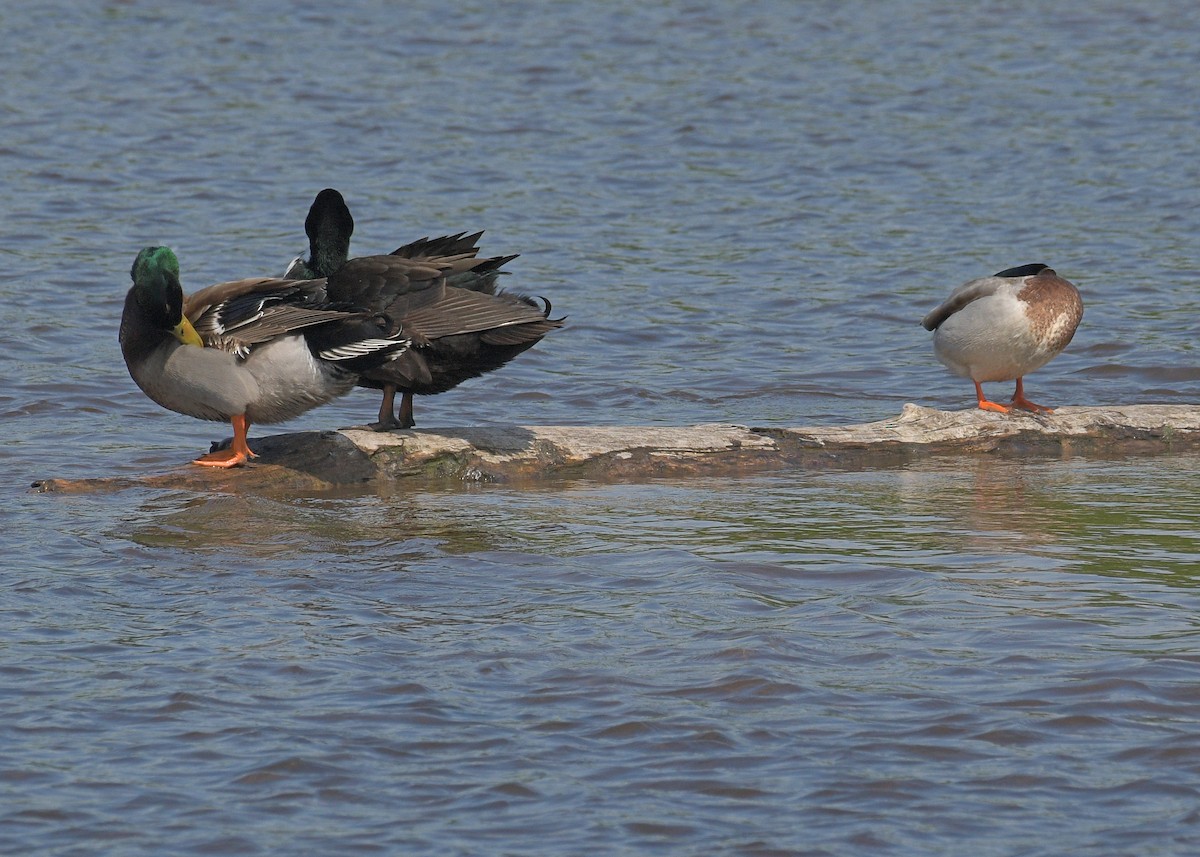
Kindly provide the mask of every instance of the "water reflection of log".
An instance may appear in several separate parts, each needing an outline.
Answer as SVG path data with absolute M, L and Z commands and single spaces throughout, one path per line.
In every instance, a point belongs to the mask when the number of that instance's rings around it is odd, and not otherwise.
M 974 409 L 946 412 L 908 404 L 896 418 L 852 426 L 786 428 L 707 424 L 684 427 L 493 426 L 377 433 L 361 429 L 276 435 L 254 439 L 252 446 L 261 456 L 247 467 L 228 472 L 189 467 L 141 480 L 42 480 L 33 486 L 39 490 L 88 490 L 132 484 L 178 487 L 251 486 L 255 485 L 302 488 L 398 480 L 513 481 L 553 478 L 633 479 L 696 474 L 716 475 L 784 468 L 859 468 L 892 466 L 923 457 L 988 453 L 1019 456 L 1061 456 L 1077 454 L 1125 454 L 1191 449 L 1200 444 L 1200 405 L 1155 405 L 1060 408 L 1051 415 L 999 414 Z

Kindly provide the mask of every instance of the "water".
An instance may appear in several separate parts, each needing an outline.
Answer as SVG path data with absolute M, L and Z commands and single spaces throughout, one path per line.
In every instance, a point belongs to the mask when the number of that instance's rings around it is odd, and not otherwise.
M 129 265 L 140 246 L 165 242 L 179 252 L 186 288 L 277 270 L 304 247 L 303 217 L 317 189 L 338 186 L 356 214 L 355 252 L 382 252 L 421 235 L 486 227 L 485 252 L 520 252 L 510 285 L 550 297 L 571 323 L 498 374 L 416 405 L 419 424 L 839 424 L 892 417 L 906 400 L 948 409 L 971 404 L 970 386 L 942 370 L 918 321 L 954 284 L 1017 264 L 1042 260 L 1081 286 L 1088 309 L 1070 349 L 1027 381 L 1034 401 L 1090 405 L 1194 401 L 1197 26 L 1187 4 L 698 3 L 290 4 L 266 1 L 235 7 L 126 3 L 0 11 L 3 41 L 0 383 L 6 560 L 0 643 L 0 851 L 51 855 L 232 854 L 1194 854 L 1200 841 L 1196 668 L 1197 455 L 1040 460 L 944 457 L 879 471 L 786 472 L 739 479 L 508 486 L 398 485 L 364 495 L 263 496 L 231 488 L 211 495 L 151 488 L 72 496 L 28 494 L 32 479 L 168 473 L 229 431 L 162 411 L 132 386 L 115 343 Z M 374 415 L 375 396 L 362 391 L 282 427 L 294 431 L 359 423 Z

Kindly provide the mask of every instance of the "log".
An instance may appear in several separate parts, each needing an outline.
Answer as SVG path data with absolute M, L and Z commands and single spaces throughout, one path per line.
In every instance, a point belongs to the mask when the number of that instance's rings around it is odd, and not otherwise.
M 890 467 L 922 456 L 996 454 L 1028 456 L 1143 453 L 1191 449 L 1200 444 L 1200 405 L 1144 405 L 1101 407 L 1063 407 L 1046 416 L 1021 412 L 1001 414 L 973 409 L 948 412 L 907 404 L 896 418 L 842 427 L 759 427 L 724 424 L 703 424 L 684 427 L 486 426 L 377 433 L 363 427 L 252 438 L 250 443 L 260 456 L 247 466 L 227 471 L 190 466 L 136 479 L 40 480 L 32 486 L 39 491 L 111 490 L 134 485 L 171 488 L 303 491 L 380 482 L 515 482 L 553 478 L 632 479 L 700 474 L 727 475 L 783 468 Z

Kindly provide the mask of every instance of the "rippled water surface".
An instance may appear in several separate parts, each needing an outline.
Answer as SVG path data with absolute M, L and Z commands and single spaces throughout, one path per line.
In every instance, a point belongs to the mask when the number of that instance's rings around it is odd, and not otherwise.
M 877 471 L 784 472 L 737 479 L 601 484 L 394 486 L 364 495 L 273 496 L 138 489 L 75 495 L 29 494 L 32 479 L 169 473 L 228 430 L 160 410 L 131 384 L 115 341 L 132 256 L 148 243 L 175 247 L 188 287 L 277 270 L 304 248 L 303 215 L 320 187 L 340 187 L 357 217 L 356 253 L 382 252 L 421 235 L 486 228 L 485 251 L 519 254 L 508 285 L 549 297 L 570 323 L 500 373 L 416 405 L 419 424 L 852 423 L 893 416 L 906 400 L 948 409 L 971 404 L 971 389 L 935 362 L 919 317 L 964 279 L 1039 260 L 1080 285 L 1087 315 L 1070 349 L 1027 381 L 1032 398 L 1056 405 L 1195 401 L 1200 28 L 1188 3 L 428 3 L 50 3 L 2 10 L 0 412 L 4 422 L 4 592 L 0 612 L 0 851 L 17 854 L 771 854 L 1192 855 L 1200 848 L 1200 690 L 1197 647 L 1200 457 L 1185 453 L 1106 459 L 940 458 Z M 284 426 L 283 431 L 345 426 L 373 416 L 375 397 L 361 391 Z

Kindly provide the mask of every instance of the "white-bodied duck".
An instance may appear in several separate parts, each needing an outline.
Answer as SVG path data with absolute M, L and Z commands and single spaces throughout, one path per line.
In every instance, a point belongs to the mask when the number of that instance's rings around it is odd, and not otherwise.
M 972 280 L 955 289 L 947 299 L 923 318 L 922 325 L 934 333 L 934 347 L 937 358 L 955 373 L 974 381 L 979 409 L 1008 413 L 1012 408 L 986 399 L 980 383 L 984 382 L 1016 380 L 1012 407 L 1047 413 L 1053 409 L 1029 401 L 1024 394 L 1023 377 L 1047 363 L 1068 345 L 1083 315 L 1083 303 L 1076 287 L 1044 264 L 1030 264 L 1001 271 L 995 275 Z
M 165 408 L 200 419 L 231 422 L 234 434 L 230 448 L 197 458 L 195 464 L 231 468 L 255 456 L 247 444 L 247 433 L 252 423 L 274 423 L 290 419 L 352 390 L 360 374 L 401 355 L 410 343 L 398 324 L 385 315 L 329 303 L 325 293 L 326 280 L 246 279 L 210 286 L 184 299 L 176 255 L 167 247 L 148 247 L 139 253 L 131 269 L 133 284 L 126 297 L 119 335 L 123 355 L 132 378 L 150 398 Z

